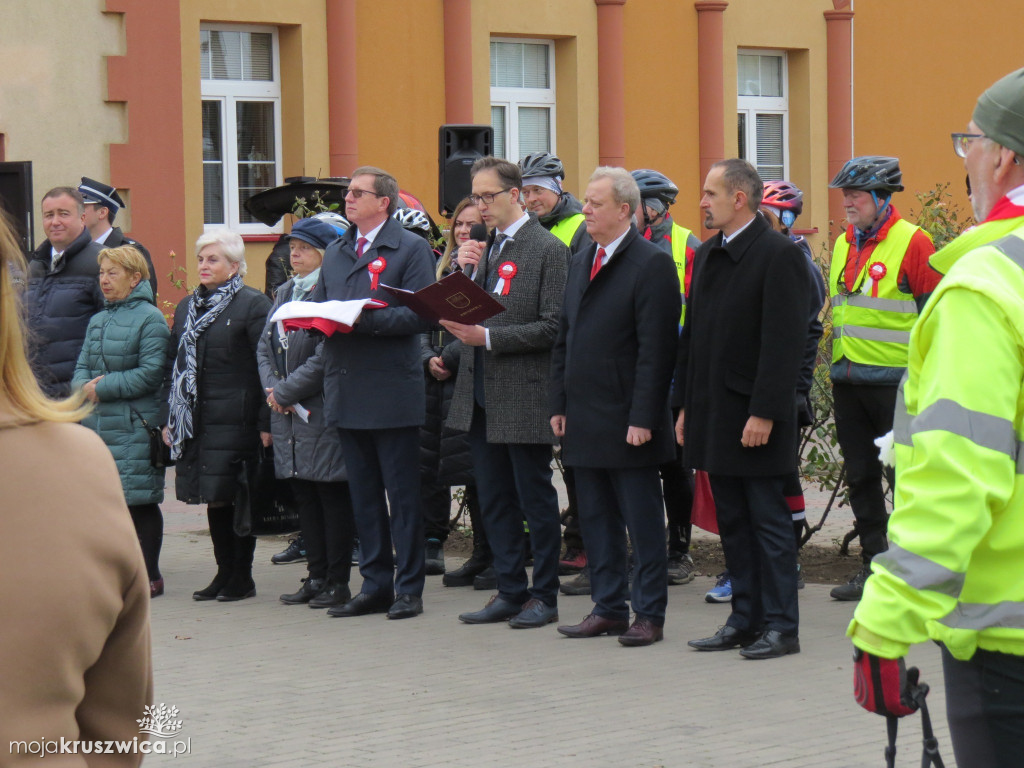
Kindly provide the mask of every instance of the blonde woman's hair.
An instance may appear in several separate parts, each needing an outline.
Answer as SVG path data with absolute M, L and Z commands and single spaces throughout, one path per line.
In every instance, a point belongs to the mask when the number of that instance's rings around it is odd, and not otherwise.
M 0 396 L 9 400 L 12 407 L 28 421 L 78 422 L 91 410 L 91 406 L 85 403 L 83 394 L 79 392 L 64 400 L 51 400 L 40 389 L 28 361 L 20 305 L 21 297 L 15 287 L 12 272 L 27 274 L 27 268 L 18 242 L 5 214 L 0 213 Z
M 97 255 L 97 263 L 102 264 L 103 260 L 108 260 L 123 269 L 130 275 L 137 273 L 141 274 L 141 280 L 146 281 L 150 279 L 150 273 L 144 257 L 139 250 L 132 246 L 126 245 L 115 248 L 105 249 Z
M 451 223 L 445 248 L 441 257 L 438 261 L 436 272 L 436 278 L 440 279 L 444 276 L 450 265 L 452 260 L 453 252 L 456 248 L 454 229 L 456 220 L 466 207 L 475 207 L 469 197 L 465 197 L 457 205 L 451 218 Z

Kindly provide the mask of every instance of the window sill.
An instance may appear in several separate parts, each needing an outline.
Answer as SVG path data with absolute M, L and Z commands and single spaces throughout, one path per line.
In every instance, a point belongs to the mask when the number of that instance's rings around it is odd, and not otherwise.
M 818 227 L 814 227 L 810 228 L 795 228 L 791 230 L 792 233 L 798 235 L 812 235 L 820 233 Z
M 243 242 L 248 243 L 260 243 L 267 242 L 276 243 L 280 237 L 280 233 L 274 234 L 245 234 L 241 235 Z

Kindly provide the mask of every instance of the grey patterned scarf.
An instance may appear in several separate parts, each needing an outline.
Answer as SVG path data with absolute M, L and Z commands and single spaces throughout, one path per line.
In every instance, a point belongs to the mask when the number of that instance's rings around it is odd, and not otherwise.
M 197 368 L 196 345 L 199 336 L 213 323 L 243 285 L 241 277 L 237 275 L 212 292 L 206 293 L 200 285 L 190 297 L 186 323 L 179 339 L 176 357 L 172 372 L 172 380 L 169 401 L 168 429 L 170 434 L 172 459 L 176 460 L 180 458 L 185 441 L 193 437 L 193 413 L 197 392 L 196 372 Z M 199 315 L 199 309 L 205 309 L 205 313 Z

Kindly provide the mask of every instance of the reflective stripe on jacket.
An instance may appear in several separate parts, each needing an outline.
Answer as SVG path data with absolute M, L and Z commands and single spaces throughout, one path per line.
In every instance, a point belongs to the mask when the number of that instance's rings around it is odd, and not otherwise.
M 912 294 L 900 291 L 898 277 L 904 256 L 918 227 L 900 218 L 893 223 L 886 237 L 877 245 L 854 286 L 845 286 L 843 275 L 851 246 L 844 236 L 836 240 L 830 269 L 829 286 L 833 316 L 833 363 L 844 358 L 855 363 L 888 367 L 905 367 L 910 331 L 917 319 L 917 307 Z
M 957 659 L 970 659 L 978 648 L 1024 656 L 1024 344 L 1024 226 L 1011 235 L 968 252 L 954 264 L 925 307 L 910 337 L 908 368 L 895 410 L 896 474 L 895 510 L 889 523 L 890 549 L 873 559 L 873 572 L 848 631 L 856 646 L 890 659 L 905 655 L 909 644 L 932 639 L 943 643 Z

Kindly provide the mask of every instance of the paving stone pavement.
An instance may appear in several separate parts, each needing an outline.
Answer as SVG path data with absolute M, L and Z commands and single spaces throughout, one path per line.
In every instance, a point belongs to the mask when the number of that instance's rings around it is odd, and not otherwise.
M 462 626 L 456 615 L 483 606 L 489 593 L 442 587 L 440 577 L 428 577 L 422 617 L 393 622 L 380 615 L 336 620 L 303 606 L 283 606 L 277 597 L 298 587 L 305 565 L 271 566 L 269 557 L 283 547 L 280 538 L 260 539 L 256 552 L 257 597 L 237 603 L 194 602 L 190 594 L 213 576 L 213 558 L 201 508 L 165 503 L 167 529 L 161 561 L 167 592 L 151 604 L 157 701 L 178 707 L 183 724 L 179 738 L 191 737 L 191 754 L 174 759 L 190 765 L 229 768 L 313 766 L 409 768 L 448 766 L 455 768 L 551 767 L 698 768 L 857 768 L 884 764 L 885 720 L 862 711 L 851 698 L 851 645 L 843 635 L 854 606 L 829 600 L 827 586 L 809 584 L 800 594 L 802 654 L 776 660 L 751 662 L 734 653 L 697 653 L 685 641 L 713 633 L 726 618 L 729 607 L 702 602 L 713 578 L 704 575 L 689 585 L 671 587 L 665 641 L 648 648 L 623 648 L 613 637 L 570 641 L 554 629 L 512 630 L 506 625 Z M 909 658 L 932 688 L 929 702 L 946 765 L 954 765 L 945 719 L 939 651 L 930 645 L 914 647 Z M 920 718 L 903 719 L 897 766 L 919 766 L 921 739 Z M 579 622 L 592 606 L 588 597 L 562 597 L 559 607 L 562 623 Z M 145 764 L 172 763 L 170 756 L 151 756 Z

